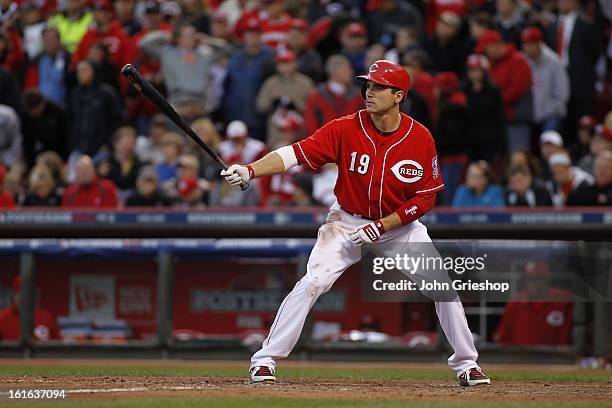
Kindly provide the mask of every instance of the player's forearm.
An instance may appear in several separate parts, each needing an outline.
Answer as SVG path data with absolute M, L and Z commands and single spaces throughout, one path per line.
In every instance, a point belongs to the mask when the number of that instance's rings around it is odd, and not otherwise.
M 297 158 L 291 145 L 289 145 L 278 149 L 269 153 L 261 159 L 250 164 L 256 178 L 257 177 L 268 176 L 281 173 L 298 164 Z
M 394 214 L 399 218 L 402 225 L 408 224 L 418 219 L 427 213 L 434 207 L 437 193 L 429 192 L 430 193 L 418 194 L 408 201 L 402 206 L 395 211 L 392 215 Z
M 402 221 L 398 214 L 394 212 L 389 215 L 381 219 L 380 222 L 382 222 L 385 231 L 387 232 L 391 230 L 399 227 L 403 225 Z
M 262 158 L 252 163 L 251 166 L 256 177 L 268 176 L 281 173 L 285 171 L 285 167 L 283 161 L 281 157 L 277 152 L 274 151 L 269 153 Z

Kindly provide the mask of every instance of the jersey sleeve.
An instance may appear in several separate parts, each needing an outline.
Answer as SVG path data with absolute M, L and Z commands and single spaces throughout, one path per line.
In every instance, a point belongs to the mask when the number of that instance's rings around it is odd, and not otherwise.
M 329 163 L 338 163 L 340 140 L 342 132 L 340 120 L 333 120 L 319 129 L 310 136 L 292 145 L 299 164 L 303 165 L 313 172 L 322 166 Z
M 434 193 L 440 191 L 444 188 L 444 185 L 438 159 L 436 148 L 432 137 L 428 133 L 428 145 L 424 162 L 424 175 L 419 187 L 415 194 L 418 195 L 428 193 Z

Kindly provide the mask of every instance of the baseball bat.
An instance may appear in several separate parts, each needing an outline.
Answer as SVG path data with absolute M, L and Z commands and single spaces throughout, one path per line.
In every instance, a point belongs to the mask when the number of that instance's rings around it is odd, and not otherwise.
M 121 72 L 136 88 L 173 122 L 183 130 L 189 137 L 221 166 L 226 171 L 228 167 L 227 164 L 200 138 L 180 115 L 176 111 L 162 95 L 145 79 L 141 75 L 135 67 L 130 64 L 126 64 L 122 69 Z M 248 182 L 243 182 L 239 185 L 242 191 L 246 190 L 249 186 Z

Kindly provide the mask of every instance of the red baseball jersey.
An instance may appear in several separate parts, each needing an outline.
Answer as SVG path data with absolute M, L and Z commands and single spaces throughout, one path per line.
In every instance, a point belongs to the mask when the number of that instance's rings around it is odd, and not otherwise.
M 430 210 L 435 200 L 435 192 L 440 191 L 444 186 L 437 159 L 435 144 L 429 131 L 421 124 L 403 113 L 399 127 L 394 133 L 382 133 L 375 128 L 366 110 L 361 110 L 354 114 L 331 121 L 309 137 L 292 145 L 299 162 L 314 171 L 322 165 L 332 162 L 337 164 L 339 169 L 337 182 L 334 191 L 339 204 L 345 211 L 371 219 L 383 218 L 394 212 L 398 213 L 404 224 L 411 222 Z

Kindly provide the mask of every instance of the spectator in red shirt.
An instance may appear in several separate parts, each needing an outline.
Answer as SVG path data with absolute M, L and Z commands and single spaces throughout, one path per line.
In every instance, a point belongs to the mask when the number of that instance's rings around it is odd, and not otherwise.
M 249 21 L 255 18 L 260 22 L 262 30 L 262 40 L 265 45 L 273 49 L 280 48 L 285 48 L 287 44 L 287 38 L 292 19 L 287 12 L 284 0 L 262 0 L 259 7 L 245 13 L 240 18 L 236 24 L 234 30 L 235 36 L 241 40 L 248 27 Z
M 83 207 L 116 208 L 118 205 L 118 198 L 116 188 L 112 181 L 104 179 L 100 179 L 96 176 L 94 164 L 91 158 L 86 155 L 82 155 L 78 160 L 76 164 L 76 182 L 69 185 L 64 194 L 62 202 L 62 207 Z
M 477 53 L 484 53 L 490 61 L 489 75 L 493 82 L 500 88 L 504 104 L 507 127 L 507 146 L 510 152 L 518 150 L 528 150 L 530 146 L 530 130 L 529 123 L 532 119 L 532 113 L 533 109 L 531 95 L 532 73 L 528 62 L 524 56 L 515 49 L 514 45 L 505 43 L 498 31 L 490 30 L 482 35 L 476 48 Z
M 7 172 L 4 166 L 0 165 L 0 208 L 14 208 L 15 204 L 14 200 L 12 196 L 9 191 L 4 191 L 4 180 Z
M 7 341 L 17 341 L 20 337 L 20 320 L 19 311 L 21 283 L 21 277 L 18 276 L 13 279 L 12 288 L 11 304 L 7 308 L 0 310 L 0 340 Z M 49 312 L 39 306 L 35 306 L 33 324 L 33 338 L 38 341 L 42 341 L 55 340 L 60 338 L 59 329 L 55 317 Z
M 567 292 L 550 286 L 550 265 L 546 262 L 531 262 L 526 265 L 526 274 L 527 288 L 518 292 L 511 302 L 507 303 L 503 316 L 494 337 L 497 342 L 509 345 L 548 345 L 553 346 L 570 345 L 573 325 L 573 302 L 569 301 L 571 295 Z
M 306 103 L 305 119 L 308 134 L 312 134 L 319 128 L 331 120 L 350 114 L 363 107 L 363 100 L 359 87 L 353 84 L 353 71 L 350 62 L 345 56 L 340 55 L 336 55 L 328 58 L 326 65 L 326 69 L 329 79 L 326 83 L 319 85 L 309 96 Z
M 89 29 L 81 41 L 72 59 L 72 67 L 75 68 L 79 61 L 87 58 L 91 45 L 97 42 L 101 42 L 105 44 L 109 52 L 111 62 L 118 70 L 125 63 L 128 51 L 129 38 L 118 21 L 113 18 L 113 7 L 109 0 L 97 0 L 94 5 L 94 26 Z

